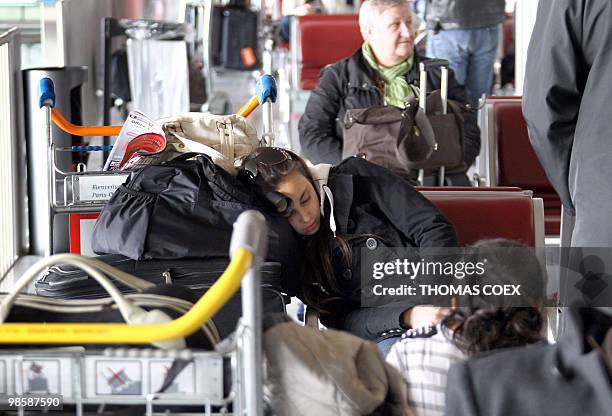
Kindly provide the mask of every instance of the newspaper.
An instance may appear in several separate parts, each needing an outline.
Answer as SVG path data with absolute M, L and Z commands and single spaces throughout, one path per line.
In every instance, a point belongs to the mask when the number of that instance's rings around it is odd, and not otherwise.
M 128 149 L 130 142 L 142 135 L 140 142 L 147 144 L 147 149 L 141 149 L 151 153 L 155 153 L 163 151 L 166 146 L 164 133 L 161 126 L 144 114 L 138 111 L 131 111 L 128 116 L 111 151 L 103 169 L 106 170 L 119 170 L 125 162 L 126 151 L 129 150 L 133 153 L 139 150 L 132 146 Z M 128 158 L 132 156 L 129 153 Z

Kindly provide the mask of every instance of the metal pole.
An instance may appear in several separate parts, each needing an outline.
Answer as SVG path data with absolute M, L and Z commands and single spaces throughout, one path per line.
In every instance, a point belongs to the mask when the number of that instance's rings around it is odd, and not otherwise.
M 271 101 L 267 101 L 262 105 L 263 119 L 263 133 L 262 137 L 266 144 L 266 146 L 274 146 L 275 138 L 272 126 L 273 126 L 273 110 Z
M 248 271 L 242 281 L 241 295 L 242 299 L 242 321 L 244 330 L 242 337 L 243 342 L 242 354 L 244 358 L 239 369 L 244 375 L 243 380 L 244 404 L 247 416 L 261 416 L 263 412 L 262 396 L 263 392 L 262 385 L 262 307 L 260 273 L 260 264 L 267 251 L 267 230 L 264 217 L 259 212 L 248 211 L 240 215 L 234 226 L 234 231 L 230 248 L 230 253 L 241 247 L 249 249 L 254 255 L 252 267 Z
M 112 18 L 104 18 L 104 25 L 103 33 L 104 41 L 104 76 L 103 99 L 103 125 L 110 125 L 110 117 L 112 104 L 111 99 L 111 65 L 112 43 Z M 103 137 L 103 145 L 107 146 L 110 145 L 110 137 Z M 106 160 L 109 152 L 104 152 L 103 159 Z
M 203 2 L 201 6 L 198 7 L 203 20 L 202 23 L 203 31 L 202 35 L 203 61 L 203 66 L 202 70 L 204 76 L 207 98 L 206 102 L 203 106 L 204 111 L 208 111 L 214 94 L 212 78 L 213 74 L 212 61 L 212 44 L 211 39 L 212 35 L 213 15 L 213 11 L 214 5 L 212 0 L 208 2 Z
M 446 115 L 448 110 L 448 74 L 448 68 L 444 66 L 441 69 L 441 88 L 442 110 L 442 114 Z
M 44 105 L 45 119 L 45 133 L 47 141 L 48 155 L 47 154 L 48 196 L 49 200 L 47 209 L 48 236 L 48 243 L 44 249 L 43 255 L 46 257 L 54 253 L 54 217 L 55 191 L 54 148 L 52 136 L 52 119 L 51 115 L 52 109 L 49 105 Z
M 243 309 L 242 314 L 245 327 L 244 341 L 244 357 L 243 366 L 244 376 L 243 380 L 244 392 L 244 399 L 245 407 L 249 416 L 258 416 L 263 414 L 262 393 L 262 321 L 261 290 L 259 264 L 259 259 L 256 259 L 254 265 L 247 273 L 242 283 L 242 303 Z

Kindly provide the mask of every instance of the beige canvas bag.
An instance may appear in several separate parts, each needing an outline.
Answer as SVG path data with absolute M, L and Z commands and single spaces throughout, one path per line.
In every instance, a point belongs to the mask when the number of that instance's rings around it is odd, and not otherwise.
M 193 152 L 203 153 L 211 157 L 214 163 L 232 174 L 236 174 L 235 162 L 255 150 L 259 145 L 256 129 L 247 119 L 238 115 L 218 115 L 193 112 L 178 115 L 160 120 L 168 145 L 167 151 L 173 150 L 180 153 Z

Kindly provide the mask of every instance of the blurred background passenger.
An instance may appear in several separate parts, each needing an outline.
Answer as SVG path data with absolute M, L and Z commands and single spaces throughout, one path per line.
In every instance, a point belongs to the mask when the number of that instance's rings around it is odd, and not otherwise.
M 342 159 L 343 136 L 341 126 L 346 110 L 388 105 L 404 108 L 405 98 L 414 94 L 413 86 L 419 87 L 419 63 L 427 59 L 414 52 L 414 33 L 411 6 L 407 0 L 367 0 L 362 4 L 359 15 L 360 30 L 365 42 L 353 55 L 325 68 L 322 72 L 319 83 L 310 96 L 304 113 L 299 122 L 299 135 L 303 154 L 312 162 L 338 164 Z M 465 114 L 464 127 L 464 169 L 457 173 L 447 172 L 447 182 L 457 185 L 470 185 L 465 171 L 474 161 L 480 150 L 480 134 L 474 111 Z M 448 98 L 463 104 L 468 103 L 464 88 L 456 81 L 452 70 L 449 70 Z M 440 67 L 428 70 L 428 91 L 440 88 Z
M 300 4 L 281 17 L 279 25 L 279 35 L 281 39 L 286 42 L 290 42 L 290 34 L 291 20 L 293 16 L 300 16 L 316 14 L 324 14 L 325 10 L 320 0 L 305 0 Z
M 471 106 L 477 108 L 478 100 L 482 94 L 491 95 L 493 80 L 493 67 L 498 48 L 500 32 L 499 24 L 503 22 L 505 15 L 505 0 L 437 0 L 426 4 L 425 17 L 428 31 L 427 44 L 427 56 L 448 60 L 458 82 L 465 86 L 469 100 Z
M 409 404 L 418 416 L 443 416 L 445 412 L 445 390 L 447 383 L 447 374 L 451 365 L 476 354 L 499 349 L 522 346 L 545 341 L 541 334 L 545 323 L 542 310 L 545 281 L 543 269 L 533 250 L 510 240 L 496 239 L 480 241 L 468 249 L 466 259 L 473 262 L 486 262 L 485 274 L 478 277 L 479 285 L 520 284 L 526 296 L 520 298 L 512 296 L 493 299 L 485 296 L 469 296 L 453 299 L 453 308 L 430 308 L 438 313 L 440 323 L 433 322 L 423 327 L 419 327 L 425 322 L 418 322 L 419 315 L 414 314 L 410 323 L 413 329 L 407 331 L 402 340 L 394 344 L 386 360 L 400 370 L 409 387 Z

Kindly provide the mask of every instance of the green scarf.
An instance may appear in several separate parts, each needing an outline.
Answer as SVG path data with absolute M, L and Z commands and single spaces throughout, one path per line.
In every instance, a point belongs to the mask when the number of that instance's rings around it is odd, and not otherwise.
M 385 83 L 385 90 L 384 97 L 385 105 L 391 105 L 403 109 L 405 105 L 405 97 L 415 95 L 407 81 L 405 75 L 411 70 L 414 60 L 413 54 L 405 61 L 393 67 L 388 68 L 382 66 L 377 62 L 373 52 L 368 44 L 364 43 L 362 47 L 362 53 L 366 61 L 375 72 L 382 78 Z

